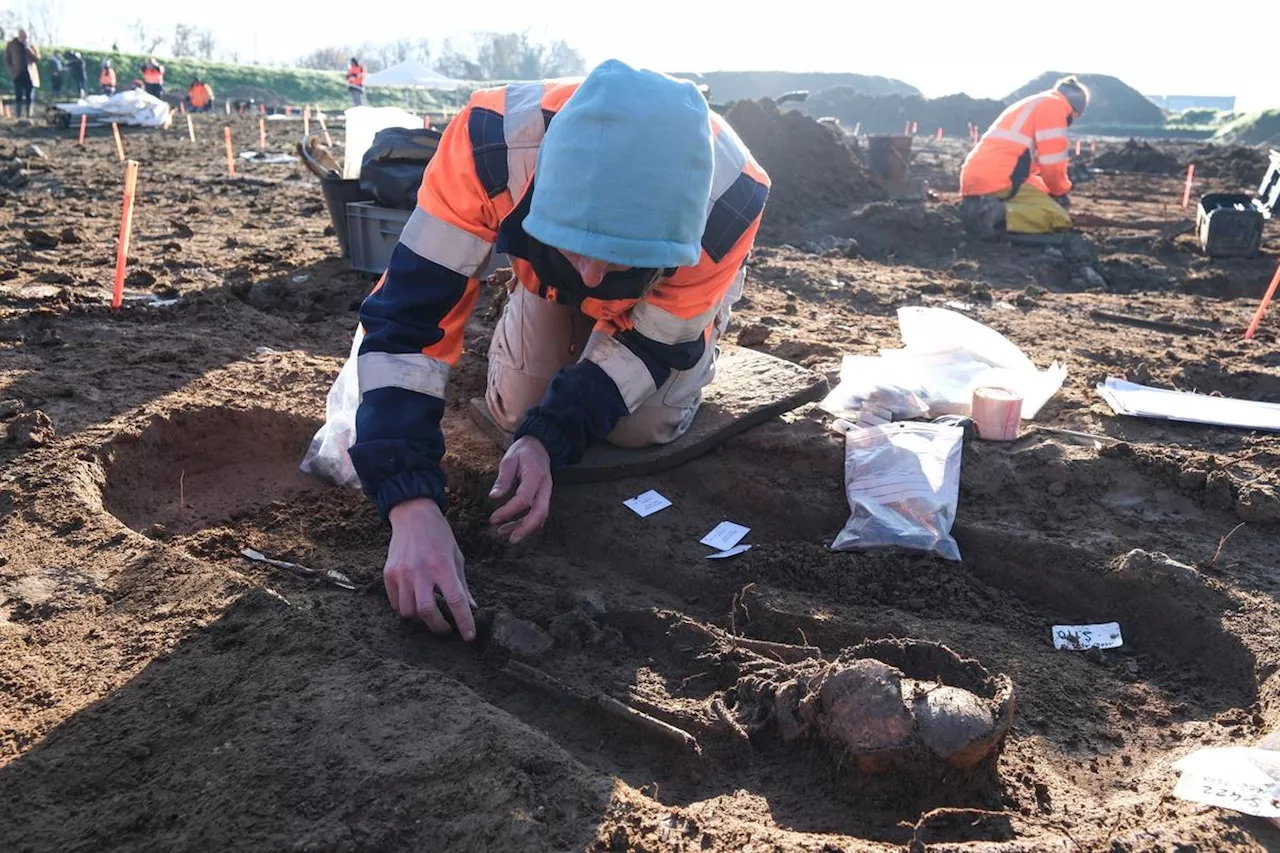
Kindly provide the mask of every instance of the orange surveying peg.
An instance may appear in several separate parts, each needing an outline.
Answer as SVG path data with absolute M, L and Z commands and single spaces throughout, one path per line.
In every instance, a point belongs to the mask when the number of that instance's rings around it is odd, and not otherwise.
M 1245 340 L 1251 340 L 1260 324 L 1267 309 L 1280 283 L 1280 264 L 1278 264 L 1275 274 L 1245 334 Z
M 126 163 L 122 210 L 116 260 L 112 299 L 112 308 L 118 310 L 122 305 L 125 274 L 130 241 L 133 212 L 139 165 L 137 161 L 130 160 Z
M 82 113 L 81 118 L 79 131 L 78 146 L 84 146 L 85 142 L 87 126 L 87 115 Z
M 125 162 L 125 154 L 121 137 L 117 123 L 113 122 L 112 124 L 112 128 L 115 144 L 117 149 L 118 157 L 121 162 Z
M 1181 205 L 1184 210 L 1188 207 L 1192 188 L 1195 166 L 1192 162 L 1188 167 L 1187 175 L 1185 180 L 1184 191 Z
M 331 148 L 334 146 L 324 118 L 322 115 L 319 119 L 320 126 L 325 139 L 326 145 Z M 430 130 L 429 125 L 426 129 Z
M 185 102 L 180 102 L 180 113 L 184 115 L 186 114 Z
M 259 107 L 259 112 L 260 116 L 266 116 L 266 111 L 265 104 L 260 102 Z
M 912 120 L 911 127 L 911 134 L 915 136 L 918 132 L 918 122 Z
M 1077 158 L 1081 155 L 1082 140 L 1076 139 L 1074 153 Z
M 192 119 L 192 118 L 189 114 L 185 116 L 190 140 L 194 144 L 196 140 Z
M 304 106 L 303 119 L 303 123 L 304 137 L 310 134 L 311 109 L 309 105 Z
M 231 128 L 228 126 L 224 126 L 224 136 L 228 169 L 229 176 L 232 178 L 236 177 L 235 170 L 234 157 Z
M 939 127 L 936 133 L 936 139 L 940 142 L 943 138 L 943 128 Z

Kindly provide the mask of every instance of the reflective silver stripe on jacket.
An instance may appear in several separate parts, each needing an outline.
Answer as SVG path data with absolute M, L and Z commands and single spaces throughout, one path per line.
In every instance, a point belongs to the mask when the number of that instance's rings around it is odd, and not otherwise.
M 361 395 L 380 388 L 395 387 L 444 399 L 450 371 L 449 366 L 444 362 L 421 353 L 398 354 L 378 352 L 361 353 L 357 360 L 358 383 Z
M 469 278 L 475 277 L 486 265 L 494 245 L 421 209 L 416 208 L 401 233 L 399 242 L 419 256 Z
M 646 365 L 639 357 L 611 335 L 593 332 L 589 339 L 582 358 L 599 366 L 614 382 L 627 407 L 629 414 L 633 412 L 656 391 L 656 386 Z
M 503 125 L 504 136 L 508 151 L 508 187 L 514 202 L 518 203 L 528 185 L 536 163 L 537 151 L 545 132 L 545 125 L 541 109 L 544 87 L 541 81 L 508 84 L 505 93 Z

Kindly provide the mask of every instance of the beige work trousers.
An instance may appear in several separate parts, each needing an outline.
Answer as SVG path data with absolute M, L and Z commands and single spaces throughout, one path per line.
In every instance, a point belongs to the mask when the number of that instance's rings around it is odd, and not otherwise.
M 595 320 L 576 309 L 545 300 L 515 282 L 496 326 L 490 343 L 486 400 L 491 415 L 502 428 L 512 432 L 520 425 L 529 409 L 539 404 L 552 378 L 565 367 L 580 360 L 592 337 Z M 618 423 L 606 439 L 615 446 L 632 448 L 669 443 L 687 432 L 701 403 L 703 389 L 714 379 L 718 340 L 728 324 L 731 308 L 742 293 L 741 272 L 722 303 L 713 323 L 705 351 L 699 362 L 689 370 L 673 371 L 665 383 Z

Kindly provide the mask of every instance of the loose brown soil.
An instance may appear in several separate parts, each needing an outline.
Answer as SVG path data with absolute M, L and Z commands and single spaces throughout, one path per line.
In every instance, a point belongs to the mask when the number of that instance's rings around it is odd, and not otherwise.
M 388 534 L 362 495 L 310 482 L 295 471 L 351 339 L 358 303 L 373 282 L 338 258 L 317 184 L 299 166 L 242 164 L 238 180 L 224 178 L 219 121 L 200 119 L 197 146 L 175 132 L 126 133 L 125 146 L 142 164 L 127 307 L 107 307 L 122 174 L 109 137 L 97 131 L 83 151 L 64 135 L 6 125 L 0 151 L 26 158 L 27 185 L 3 192 L 0 218 L 0 646 L 0 850 L 243 850 L 960 851 L 1278 849 L 1280 829 L 1253 818 L 1172 800 L 1173 761 L 1200 746 L 1250 744 L 1280 724 L 1279 438 L 1243 431 L 1114 417 L 1092 388 L 1109 374 L 1170 387 L 1280 401 L 1279 320 L 1271 316 L 1250 344 L 1241 333 L 1280 253 L 1273 225 L 1262 258 L 1213 262 L 1198 253 L 1179 204 L 1181 178 L 1102 174 L 1078 185 L 1073 210 L 1110 220 L 1054 251 L 967 241 L 944 194 L 941 203 L 836 211 L 811 227 L 821 253 L 765 245 L 755 254 L 736 323 L 771 329 L 761 348 L 835 376 L 842 356 L 897 344 L 897 306 L 954 305 L 1008 335 L 1041 364 L 1063 359 L 1069 382 L 1018 442 L 967 447 L 956 531 L 963 563 L 892 553 L 837 554 L 826 547 L 846 519 L 841 445 L 816 411 L 804 410 L 735 438 L 717 452 L 653 478 L 557 488 L 550 524 L 526 547 L 500 545 L 485 522 L 497 452 L 471 426 L 463 406 L 482 388 L 495 287 L 485 288 L 452 389 L 447 424 L 454 523 L 486 629 L 475 646 L 437 637 L 389 611 L 379 576 Z M 864 773 L 814 737 L 737 736 L 705 713 L 737 683 L 750 640 L 816 647 L 828 661 L 861 644 L 898 638 L 940 644 L 1014 685 L 1017 712 L 998 761 L 971 771 Z M 1120 621 L 1126 644 L 1101 654 L 1055 651 L 1051 624 Z M 600 710 L 600 693 L 695 734 L 701 754 Z M 752 552 L 711 562 L 697 539 L 724 518 L 751 526 Z M 244 548 L 352 577 L 356 593 L 242 559 Z M 621 501 L 655 487 L 676 506 L 640 520 Z M 951 141 L 929 148 L 931 169 L 956 168 L 966 149 Z M 546 690 L 516 675 L 515 657 L 568 687 Z M 1170 324 L 1168 331 L 1098 319 L 1097 310 Z M 272 148 L 286 149 L 297 129 L 271 125 Z M 232 123 L 241 142 L 256 139 L 256 120 Z M 56 248 L 34 248 L 29 230 L 56 236 Z M 34 139 L 49 159 L 26 157 Z

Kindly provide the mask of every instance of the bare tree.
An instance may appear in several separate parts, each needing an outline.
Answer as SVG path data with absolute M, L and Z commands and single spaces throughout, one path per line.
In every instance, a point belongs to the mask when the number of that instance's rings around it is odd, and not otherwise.
M 187 57 L 195 55 L 195 44 L 196 28 L 191 25 L 179 23 L 174 26 L 174 33 L 171 43 L 171 52 L 176 57 Z
M 329 46 L 317 49 L 295 61 L 295 66 L 301 68 L 323 70 L 339 70 L 345 68 L 349 58 L 352 54 L 351 48 L 344 46 Z
M 203 28 L 195 34 L 194 55 L 206 60 L 213 60 L 216 50 L 216 41 L 211 30 L 207 28 Z
M 147 54 L 153 53 L 159 46 L 165 42 L 165 37 L 150 29 L 143 19 L 135 19 L 129 28 L 134 38 L 140 53 Z

